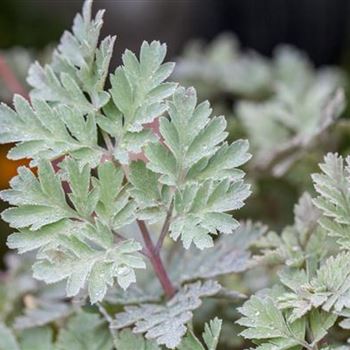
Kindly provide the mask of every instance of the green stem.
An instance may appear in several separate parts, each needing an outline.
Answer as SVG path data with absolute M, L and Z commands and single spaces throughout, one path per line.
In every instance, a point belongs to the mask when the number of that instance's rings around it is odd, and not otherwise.
M 99 311 L 103 316 L 108 323 L 110 332 L 111 332 L 112 336 L 114 336 L 116 335 L 116 331 L 115 330 L 112 326 L 113 320 L 112 318 L 102 304 L 100 302 L 96 304 L 99 310 Z
M 161 249 L 165 238 L 169 230 L 169 228 L 171 221 L 173 211 L 174 203 L 172 200 L 171 203 L 167 212 L 167 214 L 163 225 L 161 231 L 160 235 L 155 248 L 155 251 L 158 255 Z

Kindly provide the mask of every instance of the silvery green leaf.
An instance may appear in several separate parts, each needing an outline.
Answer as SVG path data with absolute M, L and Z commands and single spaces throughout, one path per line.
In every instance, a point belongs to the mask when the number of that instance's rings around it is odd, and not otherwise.
M 112 286 L 115 278 L 121 288 L 125 289 L 132 283 L 136 281 L 134 269 L 141 268 L 145 268 L 145 264 L 140 256 L 136 255 L 141 248 L 140 244 L 134 241 L 124 241 L 107 250 L 102 250 L 94 249 L 86 243 L 75 238 L 61 237 L 59 255 L 54 251 L 47 250 L 42 256 L 40 260 L 33 265 L 34 277 L 47 283 L 54 283 L 63 280 L 67 280 L 66 290 L 67 296 L 74 296 L 83 288 L 87 286 L 91 303 L 95 303 L 103 299 L 107 291 L 108 286 Z
M 117 350 L 133 350 L 137 349 L 142 350 L 162 350 L 155 341 L 147 340 L 141 335 L 135 335 L 130 329 L 126 329 L 117 333 L 117 334 L 114 338 L 114 344 Z
M 108 303 L 123 305 L 128 305 L 142 303 L 148 303 L 157 302 L 161 299 L 162 295 L 162 291 L 158 290 L 158 292 L 151 292 L 145 291 L 140 288 L 135 284 L 132 284 L 126 291 L 121 289 L 115 290 L 111 290 L 110 293 L 107 293 L 105 299 Z M 137 278 L 137 283 L 139 282 Z
M 99 127 L 105 132 L 110 135 L 114 137 L 119 137 L 123 132 L 123 115 L 114 104 L 111 99 L 103 108 L 103 114 L 99 113 L 96 121 Z
M 173 280 L 178 281 L 181 283 L 199 278 L 202 279 L 214 278 L 223 275 L 242 272 L 249 268 L 251 264 L 251 254 L 248 249 L 250 245 L 254 244 L 259 238 L 265 234 L 267 228 L 261 224 L 248 221 L 240 223 L 239 227 L 233 234 L 220 236 L 215 242 L 213 247 L 200 252 L 194 248 L 184 251 L 180 251 L 171 259 L 171 268 L 170 272 Z
M 207 45 L 198 41 L 190 42 L 186 47 L 183 54 L 179 59 L 175 71 L 175 77 L 186 85 L 192 85 L 197 87 L 201 96 L 217 96 L 217 93 L 222 94 L 228 94 L 249 99 L 253 99 L 261 97 L 270 92 L 273 79 L 273 68 L 270 62 L 256 52 L 240 50 L 240 46 L 236 37 L 230 33 L 223 33 Z
M 157 40 L 150 43 L 143 42 L 138 59 L 135 54 L 128 50 L 126 50 L 122 57 L 123 65 L 117 68 L 115 72 L 110 78 L 112 87 L 110 91 L 113 100 L 116 106 L 123 115 L 123 128 L 118 134 L 118 146 L 113 154 L 121 163 L 128 163 L 129 159 L 128 152 L 138 153 L 146 143 L 157 141 L 152 132 L 145 131 L 144 124 L 150 123 L 163 114 L 167 109 L 165 99 L 172 95 L 176 87 L 176 83 L 170 83 L 164 82 L 172 72 L 174 64 L 170 63 L 163 63 L 166 53 L 166 44 L 160 44 Z
M 329 257 L 323 264 L 317 272 L 317 275 L 312 279 L 310 283 L 314 296 L 320 295 L 324 299 L 322 307 L 325 311 L 329 311 L 333 308 L 339 313 L 344 307 L 349 308 L 350 306 L 350 252 L 343 252 L 335 256 Z
M 99 193 L 99 200 L 97 204 L 96 211 L 97 216 L 105 225 L 110 226 L 115 230 L 116 230 L 132 222 L 135 217 L 135 203 L 130 198 L 127 186 L 123 184 L 124 173 L 120 167 L 116 167 L 112 162 L 106 162 L 99 165 L 97 169 L 98 173 L 98 180 L 94 179 L 95 185 Z M 112 187 L 114 191 L 110 191 Z
M 177 165 L 177 172 L 188 170 L 196 163 L 204 158 L 213 156 L 219 148 L 220 143 L 224 141 L 227 136 L 227 132 L 225 132 L 226 122 L 223 117 L 214 117 L 210 118 L 211 110 L 209 103 L 206 101 L 197 106 L 197 96 L 194 88 L 185 89 L 181 87 L 177 89 L 171 102 L 169 102 L 169 115 L 170 119 L 163 117 L 160 120 L 160 132 L 164 139 L 164 143 L 169 149 L 171 154 L 168 156 L 175 158 Z M 167 161 L 166 157 L 148 152 L 146 147 L 146 155 L 151 158 L 148 165 L 150 169 L 164 174 L 160 169 L 162 162 Z M 178 172 L 176 175 L 177 181 L 180 174 Z M 169 175 L 165 172 L 164 175 Z
M 341 114 L 344 108 L 344 95 L 341 89 L 342 84 L 340 79 L 334 79 L 331 75 L 322 73 L 314 74 L 304 86 L 297 88 L 291 84 L 277 80 L 275 84 L 276 90 L 272 98 L 262 102 L 240 102 L 236 108 L 236 113 L 246 130 L 252 143 L 252 147 L 256 150 L 255 165 L 258 169 L 271 171 L 276 176 L 282 176 L 288 169 L 300 156 L 307 149 L 317 145 L 317 138 L 327 130 Z
M 181 342 L 177 348 L 179 350 L 205 350 L 205 349 L 201 343 L 191 330 L 190 329 L 184 338 L 183 338 Z
M 60 72 L 56 73 L 50 65 L 43 67 L 37 62 L 31 66 L 27 80 L 30 85 L 34 88 L 30 94 L 32 99 L 42 100 L 50 102 L 59 102 L 69 106 L 76 106 L 85 113 L 93 112 L 94 107 L 86 97 L 78 84 L 70 74 L 65 72 Z
M 127 132 L 125 133 L 122 141 L 118 145 L 118 149 L 119 147 L 123 150 L 127 150 L 129 152 L 136 154 L 141 152 L 144 145 L 148 143 L 153 143 L 157 141 L 157 137 L 152 129 L 144 129 L 139 132 Z
M 216 318 L 212 320 L 205 324 L 205 329 L 202 336 L 206 346 L 205 348 L 192 331 L 189 331 L 187 335 L 183 339 L 177 349 L 180 350 L 216 350 L 218 343 L 222 324 L 222 320 Z
M 283 113 L 280 106 L 270 101 L 260 103 L 254 102 L 242 101 L 237 104 L 236 113 L 246 130 L 247 130 L 252 147 L 256 149 L 258 153 L 258 157 L 263 157 L 265 151 L 269 150 L 270 151 L 278 145 L 280 145 L 288 140 L 289 133 L 283 125 L 276 121 L 279 113 Z
M 94 303 L 103 299 L 109 286 L 113 286 L 115 279 L 124 290 L 137 279 L 133 270 L 146 267 L 138 251 L 142 249 L 141 244 L 133 240 L 125 240 L 114 244 L 114 230 L 124 226 L 133 220 L 133 203 L 129 199 L 129 194 L 122 185 L 123 175 L 120 169 L 110 162 L 105 162 L 98 167 L 98 178 L 92 175 L 92 169 L 87 165 L 81 167 L 77 161 L 67 157 L 61 164 L 60 174 L 55 173 L 49 162 L 39 162 L 38 178 L 28 169 L 23 167 L 19 169 L 19 174 L 11 183 L 12 189 L 1 192 L 2 198 L 17 206 L 4 212 L 2 216 L 21 231 L 9 236 L 8 243 L 11 248 L 17 248 L 20 253 L 38 249 L 37 261 L 33 267 L 35 278 L 50 283 L 67 280 L 66 290 L 67 296 L 75 296 L 82 289 L 87 287 L 91 302 Z M 61 182 L 63 178 L 69 186 L 70 205 L 66 200 Z M 112 184 L 115 191 L 109 191 Z
M 336 154 L 328 153 L 324 159 L 324 163 L 320 164 L 322 172 L 321 174 L 313 174 L 312 177 L 318 196 L 314 199 L 314 203 L 322 212 L 324 216 L 320 221 L 320 223 L 330 235 L 336 237 L 338 242 L 344 249 L 349 249 L 350 245 L 350 236 L 348 232 L 348 225 L 350 225 L 349 214 L 350 197 L 349 166 L 349 158 L 346 159 L 346 163 L 344 166 L 344 158 Z
M 10 159 L 33 158 L 31 164 L 36 166 L 39 158 L 48 159 L 54 159 L 64 155 L 69 154 L 82 162 L 83 164 L 88 163 L 95 165 L 99 160 L 103 154 L 103 150 L 97 143 L 97 133 L 96 124 L 93 116 L 84 117 L 80 109 L 75 106 L 62 105 L 53 107 L 42 100 L 34 99 L 31 106 L 23 97 L 15 96 L 14 101 L 14 110 L 3 104 L 0 107 L 0 143 L 16 143 L 15 147 L 11 149 L 8 155 Z
M 186 332 L 186 328 L 185 324 L 192 319 L 192 311 L 201 306 L 201 298 L 215 295 L 221 288 L 217 282 L 211 281 L 207 281 L 203 283 L 199 282 L 186 285 L 177 292 L 177 294 L 164 305 L 158 304 L 143 304 L 139 306 L 126 306 L 124 312 L 117 314 L 115 319 L 111 326 L 112 328 L 119 329 L 129 326 L 134 326 L 133 333 L 145 333 L 146 339 L 155 339 L 159 345 L 164 345 L 172 349 L 179 345 L 181 339 Z
M 74 213 L 66 202 L 60 179 L 53 169 L 49 162 L 42 161 L 39 166 L 38 177 L 26 167 L 19 167 L 17 176 L 10 181 L 11 189 L 2 191 L 0 195 L 2 199 L 16 206 L 5 210 L 2 214 L 2 218 L 15 228 L 24 228 L 29 227 L 31 231 L 37 230 L 48 224 L 53 224 L 70 217 L 74 217 Z
M 185 248 L 188 249 L 193 242 L 199 249 L 209 248 L 213 246 L 213 240 L 209 233 L 216 235 L 220 232 L 227 234 L 231 234 L 239 225 L 238 221 L 224 212 L 239 209 L 244 205 L 244 200 L 250 195 L 249 186 L 242 181 L 232 182 L 227 179 L 218 182 L 209 180 L 199 185 L 195 184 L 189 184 L 175 194 L 175 210 L 177 214 L 170 226 L 170 235 L 174 240 L 181 239 Z
M 314 277 L 310 278 L 304 270 L 284 271 L 280 276 L 281 282 L 291 290 L 283 295 L 278 297 L 278 304 L 281 309 L 290 309 L 289 321 L 298 319 L 314 309 L 321 308 L 328 313 L 332 312 L 339 313 L 350 306 L 350 279 L 349 270 L 350 262 L 349 253 L 342 252 L 335 256 L 331 256 L 322 262 Z
M 67 180 L 69 184 L 69 192 L 68 196 L 75 210 L 79 216 L 84 218 L 88 220 L 92 214 L 96 207 L 98 196 L 97 191 L 90 191 L 91 169 L 88 165 L 81 167 L 77 162 L 70 158 L 66 158 L 59 165 L 65 174 Z
M 54 350 L 53 337 L 53 332 L 51 328 L 47 327 L 42 327 L 40 328 L 34 328 L 21 332 L 20 337 L 20 349 L 23 350 Z
M 132 162 L 130 166 L 130 173 L 129 178 L 131 183 L 133 187 L 130 191 L 141 207 L 148 207 L 157 206 L 161 204 L 161 195 L 159 186 L 158 181 L 158 176 L 154 173 L 146 168 L 145 163 L 141 161 Z
M 230 145 L 224 142 L 227 136 L 225 131 L 226 123 L 224 117 L 211 117 L 211 108 L 207 101 L 197 105 L 197 96 L 194 88 L 185 89 L 181 87 L 175 91 L 172 99 L 169 103 L 169 118 L 160 117 L 160 132 L 165 142 L 148 144 L 145 148 L 145 154 L 148 159 L 147 168 L 152 172 L 159 175 L 151 175 L 162 184 L 161 193 L 169 187 L 171 205 L 162 202 L 166 208 L 173 208 L 166 211 L 171 214 L 170 221 L 170 237 L 176 240 L 181 239 L 186 250 L 194 243 L 199 249 L 210 248 L 213 244 L 213 237 L 209 234 L 232 233 L 238 226 L 238 222 L 230 215 L 224 212 L 238 209 L 244 205 L 244 200 L 250 195 L 249 186 L 243 182 L 244 173 L 236 167 L 245 163 L 251 156 L 247 153 L 248 142 L 240 140 Z M 141 208 L 148 203 L 139 200 Z M 149 214 L 150 220 L 155 216 L 160 213 Z M 151 206 L 146 209 L 151 212 Z
M 20 350 L 20 348 L 16 339 L 12 331 L 3 324 L 0 324 L 0 349 L 3 350 Z
M 252 156 L 248 153 L 249 144 L 247 140 L 238 140 L 230 144 L 224 143 L 212 157 L 196 164 L 196 165 L 191 168 L 188 174 L 189 179 L 199 180 L 212 179 L 220 180 L 226 178 L 235 179 L 239 179 L 244 176 L 244 172 L 236 168 L 246 163 Z
M 109 289 L 104 300 L 108 303 L 112 304 L 125 305 L 130 305 L 150 303 L 156 303 L 161 301 L 164 296 L 163 290 L 160 287 L 159 282 L 154 273 L 152 268 L 148 264 L 146 270 L 136 270 L 136 278 L 137 282 L 131 285 L 128 289 L 124 291 L 123 289 L 115 287 Z M 134 226 L 137 226 L 136 222 Z
M 58 339 L 56 345 L 57 350 L 112 350 L 113 347 L 111 335 L 105 323 L 98 315 L 80 311 L 68 321 L 66 328 L 61 329 L 58 335 Z
M 195 335 L 192 330 L 189 330 L 187 334 L 183 339 L 179 346 L 176 348 L 179 350 L 216 350 L 218 344 L 219 338 L 221 332 L 222 320 L 216 318 L 212 320 L 205 324 L 205 329 L 202 335 L 206 348 Z
M 322 310 L 316 309 L 314 309 L 310 314 L 310 329 L 313 335 L 313 342 L 316 343 L 323 339 L 327 334 L 329 329 L 333 326 L 336 321 L 338 317 L 338 315 L 331 313 L 326 312 Z
M 303 245 L 305 243 L 306 237 L 310 230 L 313 230 L 315 225 L 321 216 L 321 212 L 316 208 L 312 201 L 312 199 L 309 193 L 305 192 L 300 198 L 298 202 L 294 208 L 295 226 L 300 234 L 300 239 Z
M 91 12 L 92 1 L 85 1 L 82 15 L 78 14 L 75 18 L 72 33 L 67 31 L 63 34 L 60 44 L 54 52 L 52 62 L 43 67 L 38 63 L 33 64 L 29 71 L 28 82 L 34 87 L 30 94 L 32 101 L 33 109 L 18 97 L 15 98 L 15 112 L 3 105 L 0 114 L 0 123 L 5 125 L 0 133 L 0 142 L 17 142 L 17 147 L 11 150 L 9 156 L 14 159 L 25 158 L 33 158 L 32 164 L 36 165 L 37 158 L 53 159 L 66 154 L 73 156 L 84 164 L 88 163 L 97 166 L 103 154 L 103 149 L 97 145 L 97 131 L 95 116 L 101 107 L 107 104 L 110 98 L 109 94 L 103 90 L 107 75 L 115 38 L 107 36 L 98 47 L 99 34 L 102 24 L 103 11 L 99 11 L 93 20 Z
M 30 68 L 28 79 L 29 84 L 34 88 L 31 93 L 31 96 L 50 101 L 73 105 L 77 106 L 86 113 L 93 112 L 97 110 L 107 103 L 109 99 L 109 94 L 103 91 L 105 81 L 108 73 L 109 65 L 114 45 L 115 37 L 107 37 L 98 45 L 99 36 L 103 21 L 103 10 L 98 11 L 94 19 L 92 18 L 91 9 L 92 1 L 85 1 L 82 14 L 76 15 L 71 32 L 66 31 L 61 38 L 60 43 L 54 52 L 52 63 L 43 67 L 36 63 Z M 89 94 L 90 100 L 87 99 L 83 92 Z
M 327 236 L 325 230 L 321 228 L 318 224 L 321 214 L 320 210 L 313 204 L 311 196 L 305 192 L 300 198 L 294 209 L 294 224 L 284 228 L 281 234 L 270 232 L 259 240 L 256 245 L 262 250 L 263 255 L 259 257 L 271 263 L 283 263 L 291 267 L 302 267 L 304 263 L 313 261 L 317 263 L 330 252 L 327 243 Z
M 214 318 L 214 319 L 205 324 L 205 329 L 203 334 L 203 338 L 208 350 L 215 350 L 217 347 L 221 330 L 222 324 L 222 320 L 218 319 L 219 318 Z
M 247 328 L 240 333 L 244 338 L 251 339 L 262 340 L 267 343 L 266 346 L 269 347 L 269 343 L 279 345 L 278 349 L 289 348 L 303 344 L 305 336 L 306 326 L 305 319 L 300 319 L 292 323 L 289 323 L 282 311 L 277 308 L 271 296 L 252 296 L 238 311 L 244 316 L 238 320 L 237 323 Z
M 157 221 L 165 215 L 165 208 L 166 200 L 162 192 L 162 186 L 159 183 L 159 175 L 146 168 L 145 162 L 139 161 L 130 163 L 130 169 L 129 180 L 132 185 L 131 189 L 129 191 L 132 196 L 135 200 L 138 208 L 137 215 L 139 219 L 146 219 L 150 222 Z M 164 185 L 163 189 L 165 189 Z
M 8 247 L 12 249 L 17 249 L 19 254 L 21 254 L 38 249 L 44 248 L 50 245 L 53 240 L 57 239 L 58 235 L 63 234 L 68 230 L 72 230 L 74 227 L 71 222 L 65 220 L 61 220 L 61 221 L 45 226 L 35 231 L 35 235 L 32 230 L 28 229 L 22 229 L 18 232 L 13 233 L 8 237 L 7 242 Z

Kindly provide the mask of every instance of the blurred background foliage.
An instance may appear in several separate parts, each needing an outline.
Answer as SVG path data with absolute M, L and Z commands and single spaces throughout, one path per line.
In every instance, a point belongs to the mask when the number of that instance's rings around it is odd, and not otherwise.
M 95 0 L 96 8 L 106 8 L 104 34 L 118 34 L 112 69 L 117 65 L 125 48 L 137 51 L 142 41 L 156 39 L 168 44 L 169 59 L 178 62 L 173 78 L 183 84 L 195 86 L 201 99 L 210 99 L 216 114 L 223 114 L 228 118 L 230 138 L 249 137 L 253 157 L 246 170 L 254 193 L 240 213 L 242 219 L 250 218 L 262 222 L 278 232 L 293 221 L 293 207 L 304 190 L 312 191 L 310 173 L 316 172 L 323 155 L 330 151 L 346 154 L 350 151 L 350 109 L 341 100 L 340 86 L 349 97 L 350 51 L 350 0 L 218 0 L 214 1 L 188 0 L 134 0 L 130 1 L 108 0 Z M 26 96 L 28 87 L 25 78 L 29 66 L 34 60 L 45 61 L 64 30 L 70 27 L 74 14 L 81 9 L 82 1 L 54 0 L 2 0 L 0 14 L 0 99 L 10 104 L 14 91 Z M 265 286 L 274 275 L 261 268 L 250 271 L 242 276 L 230 276 L 223 283 L 249 293 Z M 26 162 L 13 162 L 6 159 L 8 146 L 0 146 L 0 189 L 7 188 L 9 180 L 15 175 L 17 166 Z M 229 319 L 237 318 L 235 310 L 217 302 L 207 302 L 197 318 L 205 321 L 219 311 L 220 316 Z M 232 327 L 224 328 L 223 345 L 238 346 L 241 342 L 232 336 Z M 10 229 L 0 221 L 0 243 L 1 257 L 6 251 L 5 239 Z M 0 287 L 0 293 L 9 293 L 11 285 Z M 18 263 L 6 261 L 10 266 Z M 17 273 L 17 267 L 11 269 Z

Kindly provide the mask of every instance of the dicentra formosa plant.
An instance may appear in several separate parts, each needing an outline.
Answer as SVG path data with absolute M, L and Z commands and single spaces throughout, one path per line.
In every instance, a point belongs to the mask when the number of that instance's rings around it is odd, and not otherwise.
M 167 46 L 156 41 L 142 44 L 139 57 L 127 49 L 122 57 L 123 64 L 109 76 L 110 88 L 105 88 L 115 37 L 107 37 L 99 43 L 103 11 L 99 11 L 95 18 L 91 18 L 91 1 L 86 1 L 82 14 L 75 18 L 72 32 L 65 32 L 50 64 L 43 67 L 37 62 L 30 68 L 28 81 L 32 88 L 29 102 L 20 96 L 14 96 L 14 109 L 3 104 L 0 109 L 0 143 L 16 143 L 7 156 L 11 159 L 30 158 L 33 169 L 21 166 L 9 189 L 1 192 L 1 198 L 12 206 L 2 213 L 2 218 L 18 231 L 8 238 L 8 246 L 20 252 L 38 251 L 33 268 L 35 278 L 50 283 L 66 280 L 66 296 L 87 295 L 92 304 L 103 302 L 107 292 L 117 293 L 114 284 L 126 290 L 136 279 L 135 270 L 145 269 L 147 261 L 161 284 L 166 303 L 157 304 L 163 293 L 158 293 L 155 303 L 128 307 L 114 318 L 99 304 L 113 331 L 132 326 L 135 333 L 145 333 L 146 337 L 170 348 L 178 347 L 196 349 L 204 348 L 191 334 L 179 345 L 187 329 L 186 324 L 192 319 L 192 310 L 200 306 L 201 298 L 219 293 L 223 288 L 214 280 L 218 275 L 245 270 L 250 255 L 244 251 L 248 243 L 235 247 L 229 237 L 240 225 L 228 212 L 240 208 L 250 193 L 248 185 L 243 181 L 244 173 L 237 168 L 250 158 L 247 141 L 239 140 L 231 144 L 225 142 L 227 135 L 225 117 L 212 117 L 208 101 L 197 104 L 196 91 L 192 88 L 185 89 L 172 82 L 165 82 L 174 68 L 174 63 L 163 63 Z M 193 269 L 189 266 L 178 273 L 168 261 L 178 253 L 178 240 L 188 252 L 182 256 L 185 262 L 193 258 Z M 214 321 L 207 328 L 204 339 L 208 349 L 215 349 L 221 322 Z M 114 338 L 118 349 L 127 349 L 128 333 L 118 333 Z M 245 228 L 257 235 L 262 231 L 249 225 Z M 159 121 L 159 135 L 149 124 Z M 206 255 L 193 251 L 194 247 L 209 250 Z M 225 234 L 214 244 L 213 235 Z M 169 236 L 169 244 L 162 246 Z

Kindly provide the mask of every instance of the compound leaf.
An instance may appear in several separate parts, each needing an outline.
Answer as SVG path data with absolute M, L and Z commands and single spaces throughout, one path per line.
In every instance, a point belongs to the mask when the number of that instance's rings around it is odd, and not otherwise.
M 108 37 L 101 41 L 99 48 L 98 43 L 100 32 L 103 22 L 103 10 L 98 11 L 94 19 L 91 13 L 92 1 L 89 0 L 84 3 L 82 14 L 77 14 L 74 20 L 72 32 L 66 31 L 63 35 L 59 44 L 53 55 L 53 59 L 52 63 L 43 67 L 37 62 L 29 70 L 28 82 L 34 88 L 31 93 L 32 98 L 36 98 L 54 102 L 62 103 L 70 106 L 74 105 L 86 113 L 92 113 L 96 111 L 108 102 L 109 98 L 109 94 L 103 91 L 105 80 L 107 76 L 115 39 L 115 37 Z M 89 95 L 89 99 L 85 96 L 84 92 Z
M 326 229 L 330 236 L 333 236 L 337 238 L 337 242 L 345 249 L 350 249 L 350 239 L 349 228 L 350 222 L 349 218 L 350 212 L 350 183 L 349 179 L 350 167 L 349 163 L 350 158 L 346 158 L 346 165 L 344 165 L 344 159 L 340 156 L 336 154 L 328 153 L 324 159 L 324 163 L 320 165 L 322 172 L 321 174 L 313 174 L 312 177 L 318 196 L 314 201 L 315 205 L 323 212 L 324 216 L 320 221 L 320 224 Z
M 136 280 L 134 269 L 146 267 L 138 252 L 142 248 L 141 244 L 133 240 L 125 240 L 113 244 L 114 235 L 113 231 L 130 223 L 133 219 L 133 205 L 127 192 L 123 188 L 121 171 L 110 162 L 100 165 L 98 169 L 99 179 L 91 175 L 91 169 L 87 165 L 81 168 L 75 160 L 68 158 L 62 162 L 60 174 L 55 173 L 49 162 L 40 162 L 37 178 L 28 168 L 20 168 L 18 176 L 11 181 L 12 189 L 1 192 L 1 197 L 17 207 L 7 209 L 2 216 L 14 227 L 19 228 L 20 232 L 15 233 L 8 238 L 8 245 L 22 253 L 28 251 L 39 249 L 38 260 L 33 267 L 35 277 L 48 283 L 53 283 L 67 279 L 67 296 L 73 296 L 87 286 L 91 302 L 94 303 L 103 299 L 107 291 L 107 287 L 113 285 L 115 277 L 120 286 L 125 289 Z M 68 196 L 72 205 L 67 202 L 61 182 L 62 178 L 66 180 L 69 186 Z M 107 186 L 111 185 L 110 178 L 113 178 L 114 189 L 108 193 Z
M 213 246 L 213 240 L 210 234 L 231 233 L 238 227 L 238 222 L 225 212 L 238 209 L 244 205 L 244 200 L 250 195 L 249 186 L 242 181 L 244 173 L 236 167 L 245 163 L 251 156 L 247 153 L 248 145 L 246 141 L 239 140 L 230 145 L 224 142 L 227 136 L 225 131 L 226 123 L 223 117 L 210 117 L 211 111 L 208 101 L 197 105 L 196 91 L 192 88 L 186 89 L 180 87 L 175 92 L 169 106 L 169 119 L 165 117 L 160 117 L 160 133 L 165 143 L 154 143 L 146 145 L 145 154 L 148 159 L 147 168 L 158 176 L 153 176 L 153 183 L 157 179 L 162 184 L 161 193 L 170 193 L 170 200 L 174 208 L 174 214 L 169 227 L 170 235 L 174 240 L 181 239 L 186 250 L 194 243 L 200 249 L 207 248 Z M 149 191 L 147 195 L 142 201 L 146 207 L 147 201 L 151 201 L 153 192 Z M 166 208 L 173 207 L 163 202 Z
M 300 345 L 304 342 L 305 332 L 305 319 L 300 319 L 292 323 L 289 323 L 282 311 L 278 309 L 271 297 L 267 296 L 252 296 L 238 311 L 244 316 L 238 320 L 237 323 L 247 328 L 240 333 L 243 337 L 248 339 L 263 340 L 267 342 L 267 347 L 269 343 L 277 345 L 279 344 L 278 349 L 289 348 Z
M 215 350 L 218 344 L 220 334 L 222 325 L 222 320 L 216 318 L 212 320 L 205 324 L 205 329 L 203 334 L 203 338 L 208 350 Z
M 203 283 L 199 282 L 186 285 L 178 291 L 174 297 L 164 305 L 156 304 L 143 304 L 139 306 L 129 306 L 125 307 L 125 311 L 116 315 L 116 318 L 112 324 L 112 328 L 119 329 L 129 326 L 134 326 L 133 333 L 145 333 L 145 338 L 156 340 L 159 345 L 164 345 L 172 349 L 179 345 L 183 336 L 186 332 L 186 323 L 191 320 L 193 316 L 192 311 L 198 308 L 201 304 L 201 298 L 215 295 L 221 288 L 218 283 L 211 281 L 207 281 Z
M 174 64 L 170 63 L 163 63 L 166 53 L 166 45 L 154 40 L 152 43 L 143 42 L 140 52 L 139 59 L 130 51 L 126 50 L 122 57 L 123 63 L 110 78 L 112 87 L 110 91 L 113 101 L 122 114 L 123 118 L 123 126 L 115 135 L 118 141 L 118 146 L 114 153 L 115 157 L 122 163 L 128 163 L 129 159 L 128 152 L 136 153 L 141 151 L 143 145 L 147 143 L 156 141 L 154 134 L 144 130 L 144 124 L 151 123 L 156 118 L 163 114 L 167 109 L 165 99 L 172 95 L 176 87 L 175 83 L 164 82 L 172 72 Z
M 172 279 L 181 283 L 199 278 L 202 279 L 215 278 L 219 276 L 234 273 L 238 273 L 244 271 L 250 267 L 251 263 L 251 254 L 247 248 L 265 234 L 267 229 L 263 224 L 248 222 L 241 222 L 239 228 L 231 235 L 221 235 L 215 242 L 214 247 L 199 252 L 194 248 L 184 251 L 180 251 L 172 258 L 171 271 L 170 271 Z
M 0 107 L 0 143 L 16 143 L 15 147 L 11 149 L 8 156 L 12 159 L 33 158 L 31 165 L 37 165 L 39 159 L 54 159 L 64 155 L 68 154 L 80 160 L 83 164 L 88 163 L 93 165 L 97 164 L 102 156 L 103 150 L 97 143 L 97 128 L 93 115 L 85 116 L 75 105 L 71 106 L 65 105 L 51 106 L 42 100 L 36 99 L 32 100 L 32 106 L 22 96 L 15 96 L 14 101 L 14 110 L 3 104 Z
M 2 199 L 17 207 L 15 207 L 5 210 L 2 214 L 2 218 L 9 223 L 11 227 L 18 228 L 23 228 L 28 227 L 32 231 L 37 230 L 49 224 L 58 223 L 60 220 L 75 216 L 74 211 L 70 208 L 66 202 L 63 189 L 62 189 L 59 177 L 54 171 L 50 163 L 46 161 L 42 161 L 39 166 L 38 177 L 26 167 L 19 167 L 17 176 L 10 181 L 11 189 L 2 191 L 0 195 Z

